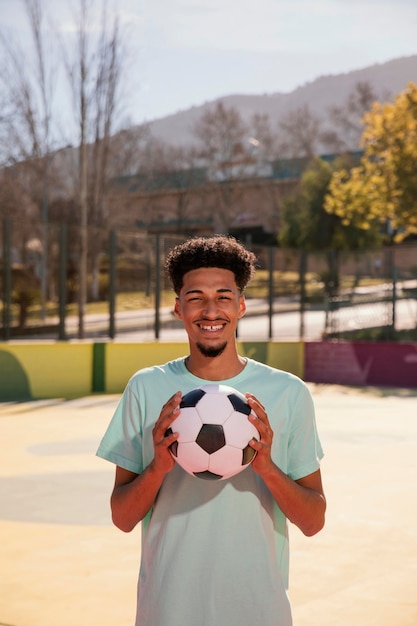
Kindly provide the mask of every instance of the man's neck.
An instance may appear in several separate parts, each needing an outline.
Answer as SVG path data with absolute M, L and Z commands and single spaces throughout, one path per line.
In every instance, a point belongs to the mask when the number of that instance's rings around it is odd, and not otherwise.
M 199 353 L 191 354 L 186 358 L 185 363 L 187 368 L 193 375 L 206 380 L 217 381 L 229 379 L 239 374 L 244 368 L 247 360 L 235 353 L 232 357 L 224 354 L 214 357 L 207 357 Z

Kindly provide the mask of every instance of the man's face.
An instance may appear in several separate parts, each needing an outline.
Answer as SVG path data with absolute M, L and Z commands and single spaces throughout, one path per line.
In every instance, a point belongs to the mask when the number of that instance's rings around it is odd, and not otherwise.
M 175 315 L 183 321 L 190 343 L 196 345 L 200 352 L 206 356 L 213 357 L 217 356 L 223 352 L 230 340 L 235 340 L 237 324 L 239 319 L 243 316 L 246 310 L 245 300 L 238 290 L 233 272 L 229 270 L 217 268 L 201 268 L 187 272 L 184 276 L 183 286 L 175 304 Z

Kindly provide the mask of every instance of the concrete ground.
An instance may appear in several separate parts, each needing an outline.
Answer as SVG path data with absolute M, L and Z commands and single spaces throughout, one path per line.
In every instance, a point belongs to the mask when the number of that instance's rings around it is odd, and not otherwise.
M 95 450 L 116 405 L 118 396 L 97 396 L 77 400 L 0 404 L 0 626 L 132 626 L 135 612 L 135 593 L 140 547 L 140 530 L 127 535 L 111 527 L 108 498 L 113 482 L 113 466 L 95 457 Z M 417 391 L 358 389 L 312 385 L 320 434 L 326 453 L 322 468 L 328 503 L 326 528 L 315 537 L 305 538 L 295 527 L 291 528 L 291 594 L 295 626 L 416 626 L 417 619 Z

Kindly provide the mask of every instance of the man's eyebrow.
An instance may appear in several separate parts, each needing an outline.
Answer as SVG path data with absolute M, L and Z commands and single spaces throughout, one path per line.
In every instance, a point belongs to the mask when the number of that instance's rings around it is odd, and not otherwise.
M 185 295 L 193 294 L 194 293 L 199 294 L 203 293 L 203 290 L 195 288 L 194 289 L 190 289 L 185 292 Z M 218 288 L 216 291 L 216 293 L 233 293 L 233 290 L 230 288 Z
M 198 289 L 190 289 L 186 291 L 185 294 L 186 295 L 194 293 L 202 293 L 202 290 Z

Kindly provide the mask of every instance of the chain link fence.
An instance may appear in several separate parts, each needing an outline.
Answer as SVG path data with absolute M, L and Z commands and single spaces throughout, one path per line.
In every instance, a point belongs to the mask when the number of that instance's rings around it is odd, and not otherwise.
M 174 338 L 181 327 L 172 314 L 174 297 L 164 272 L 164 262 L 170 247 L 186 239 L 188 235 L 165 233 L 150 234 L 139 230 L 111 230 L 89 228 L 87 236 L 88 258 L 85 308 L 80 301 L 80 231 L 77 226 L 65 224 L 45 224 L 27 221 L 23 223 L 4 220 L 0 225 L 1 234 L 0 247 L 0 340 L 46 338 L 60 340 L 79 338 L 101 338 L 138 340 Z M 258 257 L 259 269 L 246 294 L 248 311 L 238 330 L 241 336 L 260 340 L 277 339 L 343 339 L 361 331 L 377 329 L 380 337 L 392 337 L 400 328 L 417 329 L 417 242 L 378 250 L 353 253 L 330 251 L 316 253 L 265 246 L 253 246 L 249 239 L 245 243 Z

